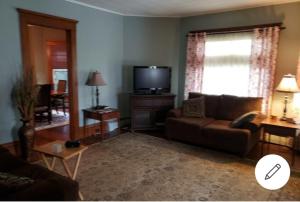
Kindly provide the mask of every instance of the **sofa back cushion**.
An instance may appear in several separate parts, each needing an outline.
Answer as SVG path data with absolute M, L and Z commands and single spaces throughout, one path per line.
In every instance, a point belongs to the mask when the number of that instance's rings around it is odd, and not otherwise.
M 228 95 L 222 95 L 220 101 L 219 108 L 218 106 L 216 118 L 218 119 L 225 120 L 231 120 L 231 121 L 248 112 L 255 111 L 261 111 L 262 102 L 262 98 L 252 97 L 240 97 Z
M 215 118 L 217 114 L 218 107 L 220 100 L 221 96 L 217 95 L 211 95 L 205 94 L 194 92 L 190 92 L 188 98 L 188 99 L 192 99 L 201 97 L 202 96 L 204 97 L 205 109 L 205 117 L 208 117 Z
M 189 92 L 188 97 L 188 99 L 192 99 L 201 97 L 204 95 L 202 93 L 194 92 Z
M 202 97 L 191 99 L 183 101 L 183 105 L 182 112 L 183 116 L 188 117 L 193 117 L 204 118 L 205 116 L 205 109 L 204 98 L 202 95 Z

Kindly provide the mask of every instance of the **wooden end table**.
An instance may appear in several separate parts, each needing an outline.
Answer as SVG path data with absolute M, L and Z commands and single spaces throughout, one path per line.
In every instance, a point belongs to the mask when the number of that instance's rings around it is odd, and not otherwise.
M 120 111 L 119 113 L 118 109 L 113 109 L 113 108 L 97 110 L 93 108 L 89 108 L 87 109 L 83 109 L 84 121 L 84 135 L 86 138 L 87 126 L 87 119 L 90 119 L 99 120 L 99 126 L 101 138 L 104 138 L 104 134 L 105 132 L 103 123 L 106 121 L 115 120 L 117 120 L 118 124 L 118 130 L 120 130 Z M 120 134 L 120 131 L 119 132 Z
M 65 148 L 64 144 L 66 143 L 63 141 L 58 140 L 44 145 L 34 147 L 33 150 L 34 151 L 38 152 L 41 156 L 44 162 L 49 170 L 53 171 L 55 166 L 56 160 L 57 158 L 60 159 L 67 174 L 71 179 L 75 180 L 77 175 L 78 169 L 80 162 L 82 154 L 88 147 L 86 146 L 81 145 L 80 147 L 76 148 Z M 67 160 L 74 157 L 78 157 L 77 158 L 74 170 L 72 173 L 67 163 Z M 58 153 L 53 152 L 53 145 L 55 144 L 60 144 L 64 147 L 63 148 L 62 152 Z M 83 196 L 79 190 L 79 196 L 81 200 L 84 200 Z M 50 164 L 46 157 L 48 156 L 52 159 Z
M 293 145 L 292 147 L 286 146 L 293 150 L 292 159 L 292 164 L 293 166 L 295 161 L 296 149 L 297 141 L 300 131 L 300 125 L 289 123 L 285 121 L 281 121 L 277 119 L 276 120 L 268 118 L 261 122 L 263 139 L 261 151 L 263 156 L 263 151 L 264 145 L 266 142 L 266 133 L 282 137 L 292 137 L 293 139 Z M 270 135 L 269 137 L 269 143 L 270 141 Z M 284 146 L 286 145 L 282 145 L 280 146 Z

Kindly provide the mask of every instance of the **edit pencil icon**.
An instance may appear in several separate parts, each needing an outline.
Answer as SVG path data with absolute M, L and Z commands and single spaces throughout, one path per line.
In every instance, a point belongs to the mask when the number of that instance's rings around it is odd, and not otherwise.
M 266 180 L 267 180 L 271 178 L 272 178 L 273 175 L 277 172 L 278 172 L 278 171 L 281 167 L 281 165 L 279 164 L 277 164 L 266 174 L 265 179 Z

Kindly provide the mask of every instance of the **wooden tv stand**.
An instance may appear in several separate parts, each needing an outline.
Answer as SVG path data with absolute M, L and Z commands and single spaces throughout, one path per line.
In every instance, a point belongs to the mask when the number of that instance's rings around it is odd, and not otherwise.
M 135 130 L 150 130 L 157 129 L 162 126 L 163 126 L 166 118 L 166 116 L 169 110 L 174 108 L 174 103 L 176 95 L 172 94 L 150 95 L 141 95 L 131 94 L 131 129 L 134 133 Z

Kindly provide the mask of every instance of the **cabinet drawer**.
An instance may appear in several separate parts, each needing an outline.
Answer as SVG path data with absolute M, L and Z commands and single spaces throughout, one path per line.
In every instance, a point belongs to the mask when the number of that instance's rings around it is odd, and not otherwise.
M 153 106 L 153 99 L 140 99 L 138 100 L 133 100 L 133 106 L 138 107 L 149 107 Z
M 163 105 L 165 106 L 169 106 L 173 107 L 174 105 L 174 100 L 172 99 L 166 99 L 164 100 L 163 101 Z
M 264 128 L 264 132 L 271 134 L 278 135 L 276 136 L 289 137 L 294 137 L 296 132 L 296 130 L 291 128 L 287 128 L 279 126 L 273 126 L 265 125 Z
M 163 106 L 173 106 L 174 104 L 174 99 L 173 97 L 169 98 L 163 98 L 157 97 L 159 98 L 147 98 L 133 99 L 132 101 L 132 105 L 135 107 L 140 107 L 140 106 L 144 107 Z
M 115 119 L 119 119 L 120 117 L 120 113 L 118 112 L 110 112 L 112 113 L 108 113 L 102 114 L 103 121 L 104 120 Z

